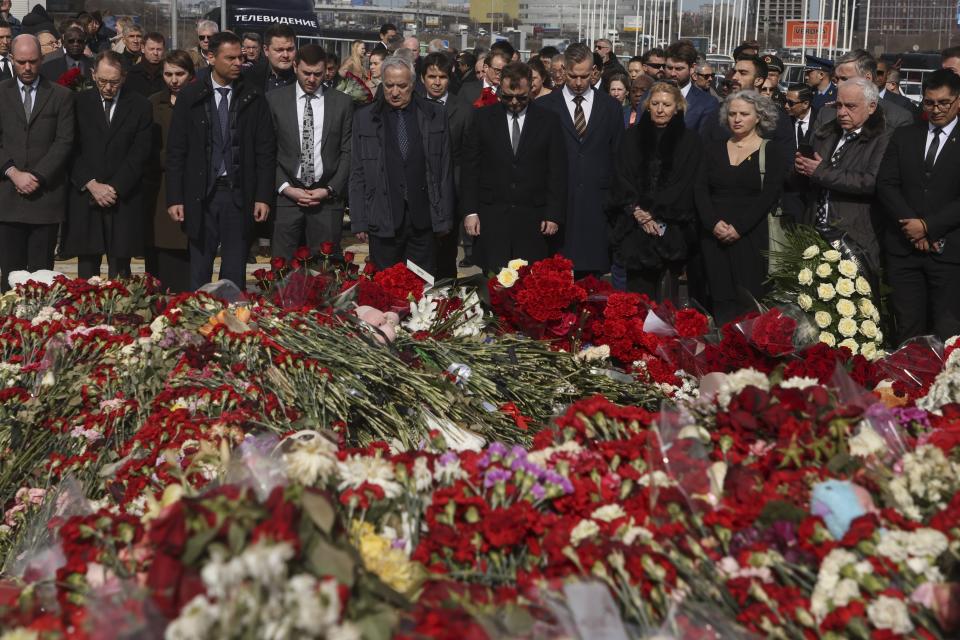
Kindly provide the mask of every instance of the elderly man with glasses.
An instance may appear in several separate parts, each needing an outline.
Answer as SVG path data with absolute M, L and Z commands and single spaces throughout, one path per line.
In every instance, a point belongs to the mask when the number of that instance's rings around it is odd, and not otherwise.
M 620 62 L 614 52 L 612 42 L 607 39 L 600 39 L 595 42 L 595 50 L 603 58 L 603 63 L 601 69 L 601 75 L 604 77 L 617 73 L 627 75 L 627 71 Z
M 86 39 L 82 29 L 73 27 L 66 30 L 63 37 L 64 55 L 60 57 L 52 58 L 44 62 L 41 67 L 41 75 L 53 82 L 57 82 L 62 75 L 77 67 L 85 77 L 90 77 L 93 69 L 93 60 L 83 53 L 86 46 Z
M 219 26 L 215 22 L 208 20 L 201 20 L 197 26 L 198 47 L 190 50 L 190 56 L 194 63 L 195 67 L 198 71 L 206 68 L 211 64 L 211 60 L 209 52 L 209 43 L 213 35 L 219 32 Z

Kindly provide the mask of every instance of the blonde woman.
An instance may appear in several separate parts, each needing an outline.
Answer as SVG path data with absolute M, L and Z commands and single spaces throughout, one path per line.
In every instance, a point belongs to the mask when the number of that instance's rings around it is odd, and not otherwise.
M 348 73 L 355 75 L 357 79 L 365 79 L 367 76 L 364 64 L 365 51 L 366 47 L 364 42 L 360 40 L 354 40 L 351 45 L 351 52 L 349 57 L 344 60 L 339 70 L 340 76 L 347 77 Z

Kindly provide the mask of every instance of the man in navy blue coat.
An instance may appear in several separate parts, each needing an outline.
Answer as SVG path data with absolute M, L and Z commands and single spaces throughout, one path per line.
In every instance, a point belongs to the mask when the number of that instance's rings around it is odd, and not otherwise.
M 556 90 L 536 103 L 554 111 L 560 118 L 562 125 L 560 132 L 565 144 L 568 164 L 568 183 L 566 224 L 562 226 L 562 254 L 574 262 L 574 268 L 578 277 L 589 273 L 604 274 L 610 269 L 608 198 L 620 141 L 624 131 L 622 107 L 619 102 L 605 93 L 594 90 L 590 83 L 594 62 L 592 53 L 584 44 L 578 43 L 569 46 L 565 51 L 566 83 L 562 90 Z
M 684 120 L 687 129 L 699 132 L 703 132 L 707 126 L 712 126 L 718 117 L 719 103 L 712 96 L 693 85 L 691 76 L 698 56 L 697 51 L 689 41 L 679 41 L 672 44 L 667 50 L 665 71 L 667 78 L 675 81 L 686 101 Z

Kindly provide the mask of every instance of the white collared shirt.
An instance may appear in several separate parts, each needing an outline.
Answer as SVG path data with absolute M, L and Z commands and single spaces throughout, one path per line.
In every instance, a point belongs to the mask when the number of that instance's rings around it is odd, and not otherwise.
M 9 73 L 13 76 L 13 67 L 12 60 L 8 56 L 4 56 L 0 55 L 0 70 L 2 70 L 4 65 L 3 64 L 4 60 L 6 63 L 6 68 Z
M 588 127 L 592 111 L 592 103 L 594 95 L 594 90 L 590 88 L 582 94 L 584 99 L 581 103 L 585 119 Z M 576 103 L 574 102 L 575 94 L 565 85 L 562 91 L 565 103 L 566 104 L 572 121 L 575 122 L 575 115 Z
M 512 135 L 514 118 L 514 114 L 508 110 L 506 110 L 506 114 L 508 137 L 512 142 Z M 527 109 L 525 107 L 518 115 L 518 122 L 521 134 L 524 126 L 526 113 Z
M 31 85 L 32 89 L 33 104 L 36 105 L 36 97 L 40 78 L 38 74 L 38 76 Z M 21 103 L 22 103 L 24 95 L 23 89 L 26 85 L 19 79 L 21 78 L 14 76 L 17 78 L 17 82 L 19 90 Z
M 956 116 L 952 121 L 942 128 L 939 136 L 938 145 L 934 162 L 935 163 L 943 149 L 947 140 L 949 139 L 957 124 L 958 119 Z M 924 150 L 924 156 L 925 158 L 933 139 L 933 131 L 935 126 L 931 124 L 928 124 L 928 132 Z
M 884 98 L 887 92 L 886 88 L 883 88 L 879 93 L 879 98 L 882 99 Z
M 109 122 L 112 122 L 115 112 L 119 98 L 120 92 L 118 91 L 117 95 L 112 99 L 112 104 L 110 110 Z M 101 109 L 105 109 L 105 99 L 101 96 Z
M 317 182 L 323 174 L 322 149 L 322 134 L 324 115 L 324 101 L 323 88 L 321 87 L 310 98 L 313 110 L 314 172 L 314 178 Z M 303 130 L 303 118 L 308 94 L 303 91 L 298 81 L 295 86 L 298 130 L 298 142 L 302 142 Z M 278 190 L 281 194 L 291 183 L 283 183 Z M 302 164 L 297 169 L 297 178 L 302 180 Z
M 449 98 L 449 91 L 439 98 L 435 100 L 439 103 L 445 106 Z
M 851 132 L 844 132 L 841 136 L 838 144 L 834 150 L 834 154 L 843 147 L 846 143 L 846 136 L 852 133 L 861 134 L 863 126 Z
M 809 131 L 810 124 L 810 120 L 812 113 L 812 109 L 808 109 L 805 115 L 796 119 L 795 125 L 798 124 L 802 125 L 803 134 L 806 135 Z M 797 142 L 799 145 L 800 141 L 798 138 Z M 796 130 L 795 133 L 796 136 Z
M 693 83 L 689 82 L 683 87 L 680 87 L 680 89 L 682 96 L 686 99 L 690 91 L 692 84 Z
M 219 108 L 221 99 L 222 99 L 221 92 L 217 89 L 226 88 L 229 90 L 227 94 L 228 104 L 228 108 L 232 104 L 233 92 L 232 86 L 228 85 L 220 85 L 213 77 L 212 72 L 210 77 L 214 92 L 215 102 L 217 108 Z

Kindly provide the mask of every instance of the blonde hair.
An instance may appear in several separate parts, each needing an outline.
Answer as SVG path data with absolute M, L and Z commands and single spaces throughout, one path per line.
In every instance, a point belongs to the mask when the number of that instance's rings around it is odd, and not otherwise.
M 687 104 L 680 90 L 676 85 L 665 82 L 659 81 L 654 83 L 646 93 L 647 99 L 646 103 L 648 112 L 652 96 L 656 93 L 664 93 L 668 94 L 674 99 L 677 104 L 678 111 L 686 112 Z

